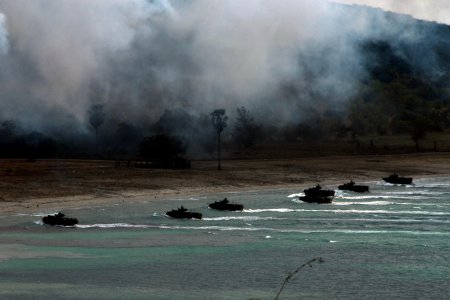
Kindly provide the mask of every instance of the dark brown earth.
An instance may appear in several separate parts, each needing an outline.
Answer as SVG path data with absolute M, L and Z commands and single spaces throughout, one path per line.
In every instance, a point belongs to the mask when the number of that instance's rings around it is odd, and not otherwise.
M 205 194 L 231 190 L 235 191 L 253 188 L 305 187 L 311 184 L 341 184 L 351 179 L 355 181 L 375 180 L 394 172 L 404 176 L 422 177 L 429 176 L 440 176 L 450 174 L 450 153 L 430 153 L 399 155 L 373 155 L 306 157 L 291 159 L 247 159 L 222 161 L 222 171 L 217 171 L 217 161 L 193 161 L 191 170 L 167 170 L 134 168 L 132 163 L 129 168 L 124 164 L 117 168 L 114 161 L 70 160 L 38 160 L 34 163 L 23 160 L 0 160 L 0 211 L 15 211 L 45 205 L 49 207 L 57 207 L 101 203 L 123 199 L 130 201 L 137 197 L 147 196 L 152 198 L 161 199 L 172 195 Z

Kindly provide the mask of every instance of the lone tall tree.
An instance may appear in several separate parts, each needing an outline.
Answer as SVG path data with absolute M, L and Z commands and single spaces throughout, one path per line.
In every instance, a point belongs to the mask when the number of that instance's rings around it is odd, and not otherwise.
M 221 170 L 220 157 L 221 135 L 222 131 L 226 128 L 227 124 L 226 123 L 228 119 L 228 117 L 224 114 L 226 113 L 225 109 L 215 109 L 211 114 L 211 120 L 214 127 L 217 133 L 218 137 L 218 170 Z
M 89 110 L 89 120 L 90 124 L 95 130 L 95 143 L 96 147 L 95 154 L 98 155 L 98 128 L 103 124 L 105 115 L 103 111 L 103 105 L 99 104 L 95 104 L 91 106 Z

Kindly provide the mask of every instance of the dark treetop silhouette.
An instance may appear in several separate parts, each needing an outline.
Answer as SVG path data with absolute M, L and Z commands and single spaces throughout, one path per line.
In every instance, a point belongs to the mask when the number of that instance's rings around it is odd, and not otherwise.
M 96 147 L 95 154 L 98 155 L 98 128 L 103 124 L 105 115 L 103 111 L 103 105 L 99 104 L 95 104 L 90 107 L 89 112 L 89 121 L 91 125 L 95 130 L 95 143 Z
M 226 121 L 227 123 L 228 117 L 227 118 L 226 113 L 225 109 L 215 109 L 211 114 L 211 120 L 213 125 L 216 130 L 218 137 L 218 170 L 221 170 L 220 157 L 221 135 L 222 131 L 227 127 Z

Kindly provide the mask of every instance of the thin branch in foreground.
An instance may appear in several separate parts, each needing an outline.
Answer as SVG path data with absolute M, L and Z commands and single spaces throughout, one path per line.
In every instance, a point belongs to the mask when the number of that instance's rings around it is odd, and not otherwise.
M 308 266 L 312 268 L 314 262 L 315 263 L 320 263 L 318 264 L 324 263 L 324 259 L 321 257 L 316 257 L 312 259 L 303 264 L 295 270 L 294 271 L 289 273 L 287 277 L 285 279 L 275 298 L 275 300 L 278 300 L 280 295 L 288 281 L 303 268 Z

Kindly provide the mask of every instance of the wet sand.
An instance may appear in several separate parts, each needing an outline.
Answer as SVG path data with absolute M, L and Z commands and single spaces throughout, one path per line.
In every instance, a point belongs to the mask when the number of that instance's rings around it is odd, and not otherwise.
M 0 160 L 0 213 L 23 213 L 41 211 L 54 211 L 69 208 L 118 203 L 149 199 L 166 199 L 172 197 L 182 197 L 201 194 L 211 194 L 229 191 L 240 191 L 252 189 L 299 188 L 299 190 L 313 184 L 336 185 L 350 180 L 359 181 L 381 180 L 382 177 L 394 172 L 404 176 L 421 177 L 450 175 L 450 153 L 429 153 L 399 155 L 367 155 L 345 156 L 306 157 L 292 159 L 222 160 L 222 171 L 217 171 L 217 161 L 194 161 L 190 170 L 135 169 L 132 164 L 128 168 L 124 162 L 117 168 L 114 161 L 56 160 L 38 160 L 34 163 L 23 160 Z

